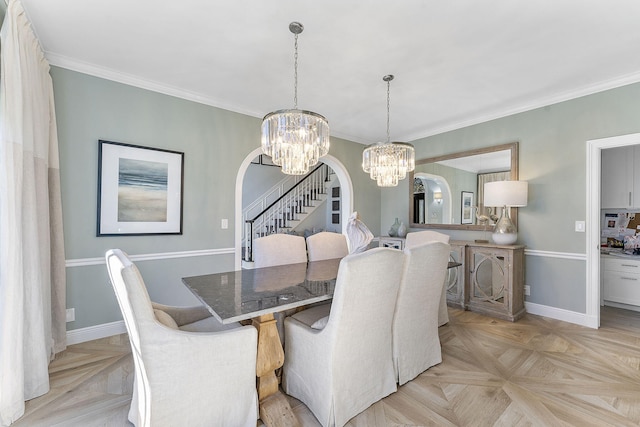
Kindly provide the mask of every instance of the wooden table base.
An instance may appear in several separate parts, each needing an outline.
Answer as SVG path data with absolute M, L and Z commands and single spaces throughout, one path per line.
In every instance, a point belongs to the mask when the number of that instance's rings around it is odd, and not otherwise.
M 280 340 L 273 314 L 266 314 L 253 319 L 252 323 L 258 332 L 258 343 L 256 368 L 258 396 L 260 405 L 260 418 L 267 427 L 277 426 L 282 427 L 298 427 L 300 424 L 293 412 L 286 397 L 279 390 L 279 383 L 275 371 L 283 366 L 284 360 L 284 352 Z

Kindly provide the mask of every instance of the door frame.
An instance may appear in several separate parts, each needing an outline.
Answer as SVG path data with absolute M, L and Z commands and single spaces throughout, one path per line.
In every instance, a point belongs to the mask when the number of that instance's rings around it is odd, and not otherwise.
M 587 179 L 586 194 L 587 205 L 586 254 L 586 325 L 597 329 L 600 325 L 600 244 L 601 226 L 600 222 L 601 212 L 601 155 L 603 149 L 636 145 L 640 144 L 640 133 L 591 140 L 587 141 L 587 168 L 586 175 Z

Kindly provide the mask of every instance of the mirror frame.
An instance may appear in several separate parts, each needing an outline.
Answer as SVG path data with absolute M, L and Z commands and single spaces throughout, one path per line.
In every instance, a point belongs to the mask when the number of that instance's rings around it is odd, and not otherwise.
M 458 158 L 499 151 L 511 150 L 511 157 L 510 180 L 518 180 L 519 175 L 518 168 L 518 142 L 504 144 L 460 152 L 429 158 L 416 160 L 416 169 L 419 165 Z M 410 228 L 417 228 L 438 229 L 453 230 L 468 230 L 485 231 L 488 227 L 484 225 L 468 224 L 425 224 L 415 223 L 414 212 L 412 208 L 413 204 L 413 185 L 415 177 L 415 171 L 411 171 L 409 177 L 409 210 Z M 517 230 L 517 216 L 518 208 L 511 208 L 511 219 Z

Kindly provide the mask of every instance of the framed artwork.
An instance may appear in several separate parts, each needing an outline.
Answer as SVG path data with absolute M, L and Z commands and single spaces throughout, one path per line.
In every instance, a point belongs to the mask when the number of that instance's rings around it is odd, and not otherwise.
M 98 154 L 97 236 L 173 234 L 182 234 L 183 175 L 184 153 L 173 151 L 100 140 Z
M 340 214 L 338 214 L 334 213 L 333 215 L 332 213 L 332 224 L 339 224 L 340 222 Z
M 473 218 L 474 214 L 473 210 L 474 200 L 474 193 L 470 192 L 462 191 L 461 194 L 461 224 L 473 224 Z
M 332 196 L 333 198 L 337 198 L 340 197 L 340 187 L 332 187 Z
M 339 200 L 336 200 L 332 201 L 332 210 L 335 211 L 339 211 L 340 209 L 340 202 Z

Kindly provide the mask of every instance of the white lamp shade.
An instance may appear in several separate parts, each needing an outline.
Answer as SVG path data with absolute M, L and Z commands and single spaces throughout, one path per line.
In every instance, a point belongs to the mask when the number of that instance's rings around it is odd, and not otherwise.
M 500 206 L 523 207 L 527 205 L 528 189 L 528 182 L 524 181 L 496 181 L 484 184 L 484 206 L 491 206 L 496 207 Z

